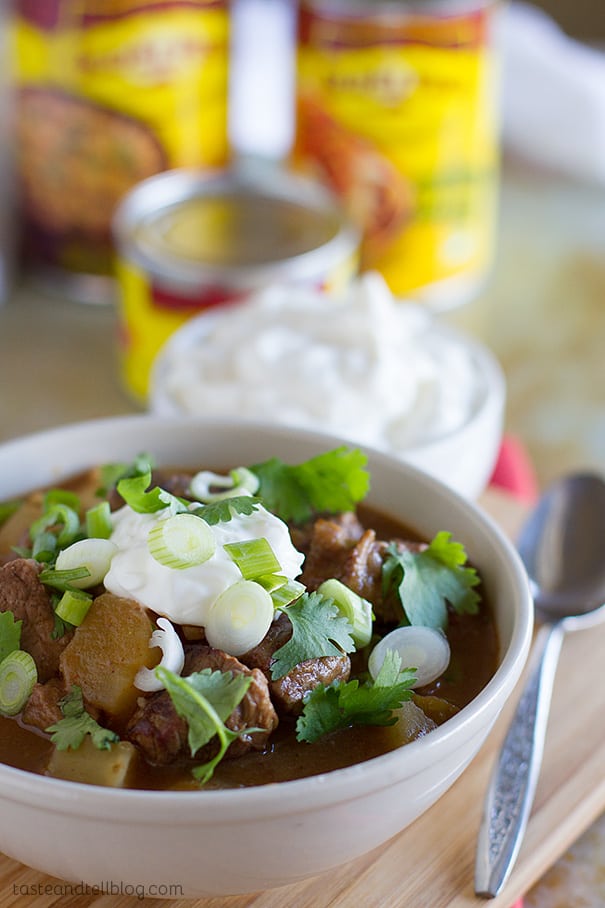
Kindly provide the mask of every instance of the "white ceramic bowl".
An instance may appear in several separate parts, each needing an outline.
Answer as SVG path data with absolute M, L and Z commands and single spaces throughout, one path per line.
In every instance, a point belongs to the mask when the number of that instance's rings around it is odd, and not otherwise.
M 489 483 L 502 441 L 506 396 L 505 378 L 496 357 L 487 346 L 412 305 L 389 302 L 413 321 L 422 316 L 427 325 L 398 354 L 392 347 L 389 352 L 398 360 L 387 365 L 386 393 L 391 398 L 390 390 L 402 388 L 402 431 L 387 429 L 385 412 L 391 412 L 392 402 L 382 401 L 373 376 L 369 401 L 354 408 L 355 390 L 343 379 L 340 395 L 319 376 L 323 366 L 319 364 L 312 378 L 313 399 L 331 399 L 313 409 L 313 400 L 302 404 L 297 390 L 293 404 L 290 389 L 294 380 L 298 389 L 306 385 L 305 354 L 293 358 L 289 378 L 280 384 L 280 374 L 273 375 L 272 357 L 265 353 L 268 371 L 262 371 L 262 361 L 250 374 L 247 365 L 233 364 L 228 351 L 220 362 L 228 362 L 227 373 L 241 374 L 241 393 L 225 395 L 224 387 L 203 389 L 196 364 L 206 345 L 217 345 L 216 329 L 223 333 L 232 323 L 236 337 L 242 336 L 241 319 L 247 319 L 249 303 L 203 313 L 187 321 L 167 341 L 157 356 L 150 379 L 149 408 L 155 415 L 205 417 L 220 412 L 221 416 L 265 420 L 339 434 L 357 443 L 368 444 L 395 455 L 436 477 L 464 496 L 475 500 Z M 306 301 L 317 315 L 318 292 L 305 290 L 305 300 L 294 296 L 298 291 L 273 288 L 273 293 L 283 295 L 284 304 L 298 319 Z M 350 338 L 336 341 L 333 348 L 343 358 L 342 343 L 350 360 L 358 353 Z M 319 299 L 320 307 L 330 312 L 331 300 Z M 264 352 L 272 338 L 267 336 L 259 344 Z M 363 354 L 371 365 L 374 358 L 365 346 Z M 412 366 L 419 355 L 423 361 L 415 371 Z M 249 353 L 244 337 L 241 346 L 245 356 Z M 366 317 L 370 334 L 373 313 Z M 308 329 L 310 337 L 323 326 Z M 383 434 L 379 436 L 381 420 L 385 420 Z M 199 390 L 189 390 L 194 382 Z
M 195 897 L 256 891 L 285 884 L 329 870 L 376 847 L 414 821 L 448 789 L 479 750 L 520 675 L 529 648 L 532 625 L 532 606 L 525 572 L 514 549 L 490 518 L 444 485 L 389 455 L 368 451 L 372 485 L 368 501 L 385 512 L 398 516 L 427 537 L 444 528 L 466 545 L 470 558 L 482 571 L 487 595 L 494 606 L 501 644 L 501 661 L 493 679 L 467 707 L 428 736 L 387 754 L 348 768 L 306 779 L 239 790 L 187 792 L 149 792 L 100 788 L 43 777 L 0 765 L 0 850 L 18 860 L 62 879 L 97 885 L 112 878 L 125 886 L 154 887 L 177 884 L 181 895 Z M 132 457 L 143 450 L 154 454 L 159 463 L 189 465 L 256 462 L 274 455 L 294 463 L 339 444 L 337 438 L 275 426 L 179 420 L 139 416 L 77 424 L 15 440 L 0 446 L 0 500 L 94 464 Z

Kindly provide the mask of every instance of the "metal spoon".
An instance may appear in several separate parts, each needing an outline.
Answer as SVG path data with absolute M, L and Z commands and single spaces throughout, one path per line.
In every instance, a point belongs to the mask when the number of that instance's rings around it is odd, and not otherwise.
M 502 747 L 488 788 L 478 842 L 475 871 L 475 890 L 477 895 L 490 899 L 500 892 L 514 865 L 523 839 L 535 793 L 542 758 L 548 715 L 558 658 L 565 633 L 587 628 L 605 620 L 605 477 L 584 473 L 571 475 L 554 484 L 545 494 L 521 531 L 518 548 L 531 582 L 537 619 L 543 622 L 535 641 L 526 684 Z

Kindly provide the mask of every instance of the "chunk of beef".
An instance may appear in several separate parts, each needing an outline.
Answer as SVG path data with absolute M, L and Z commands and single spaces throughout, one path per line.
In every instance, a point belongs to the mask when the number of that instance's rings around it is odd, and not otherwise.
M 333 525 L 331 532 L 336 533 L 341 544 L 347 546 L 352 545 L 360 539 L 364 532 L 364 528 L 355 512 L 345 512 L 333 515 L 328 518 L 315 518 L 300 526 L 290 527 L 290 533 L 293 543 L 298 550 L 307 556 L 309 552 L 318 520 Z
M 192 473 L 170 471 L 166 469 L 157 469 L 152 472 L 152 486 L 159 486 L 177 497 L 191 499 L 191 494 L 189 488 L 192 476 Z
M 344 653 L 342 656 L 327 656 L 308 660 L 297 665 L 284 677 L 271 682 L 271 692 L 279 710 L 287 714 L 298 715 L 302 710 L 305 695 L 321 684 L 328 686 L 336 680 L 348 681 L 351 667 L 349 657 Z
M 273 655 L 292 636 L 292 627 L 286 615 L 281 613 L 271 626 L 263 641 L 256 647 L 240 657 L 246 665 L 262 670 L 269 683 L 272 697 L 278 713 L 296 715 L 302 711 L 304 696 L 320 684 L 328 685 L 337 680 L 348 680 L 351 668 L 349 657 L 345 653 L 341 656 L 326 656 L 308 660 L 297 665 L 285 676 L 274 681 L 271 677 L 271 663 Z
M 377 540 L 375 531 L 371 529 L 366 531 L 358 542 L 353 546 L 342 565 L 338 578 L 342 582 L 360 595 L 373 603 L 381 598 L 382 586 L 382 567 L 387 547 L 387 543 Z
M 300 579 L 310 590 L 314 590 L 325 580 L 331 578 L 338 579 L 372 604 L 378 623 L 397 624 L 402 618 L 401 605 L 395 596 L 383 597 L 382 582 L 382 567 L 390 544 L 394 542 L 400 550 L 419 551 L 426 547 L 424 543 L 401 539 L 385 540 L 377 539 L 374 530 L 362 530 L 361 534 L 347 532 L 349 528 L 333 521 L 321 518 L 315 521 L 312 527 L 304 569 Z
M 61 720 L 63 716 L 59 703 L 66 694 L 65 684 L 61 678 L 57 677 L 51 679 L 44 684 L 36 683 L 25 707 L 22 714 L 22 719 L 24 723 L 44 731 L 51 725 Z
M 154 765 L 167 765 L 178 759 L 188 755 L 187 737 L 188 729 L 187 722 L 177 714 L 168 693 L 162 690 L 145 699 L 141 699 L 140 705 L 131 718 L 127 726 L 126 737 L 141 750 L 147 761 Z
M 270 681 L 270 668 L 273 654 L 287 642 L 292 635 L 292 626 L 288 618 L 283 612 L 279 612 L 271 624 L 267 633 L 261 642 L 255 647 L 239 657 L 241 662 L 250 668 L 259 668 Z
M 353 521 L 318 518 L 313 524 L 307 549 L 303 572 L 299 579 L 310 590 L 314 590 L 326 579 L 333 577 L 339 577 L 342 567 L 351 550 L 363 535 L 363 529 L 355 517 Z
M 183 676 L 206 669 L 245 674 L 250 677 L 251 683 L 243 699 L 226 721 L 227 727 L 236 732 L 249 727 L 256 727 L 264 730 L 259 732 L 244 733 L 230 745 L 226 756 L 235 758 L 252 749 L 261 750 L 266 746 L 267 739 L 278 723 L 277 715 L 271 701 L 266 680 L 262 672 L 245 666 L 237 659 L 223 652 L 204 645 L 187 646 Z M 179 717 L 167 692 L 160 691 L 145 699 L 136 710 L 128 724 L 126 737 L 142 751 L 148 762 L 158 765 L 166 765 L 177 760 L 189 759 L 190 753 L 187 739 L 188 729 L 186 721 Z M 199 763 L 211 758 L 218 745 L 212 740 L 196 754 L 195 758 Z
M 55 624 L 53 607 L 50 595 L 47 589 L 39 580 L 39 573 L 43 566 L 33 560 L 20 558 L 7 563 L 0 570 L 0 611 L 11 610 L 16 620 L 22 620 L 21 641 L 21 648 L 29 652 L 35 661 L 38 672 L 38 681 L 44 683 L 59 672 L 59 656 L 74 635 L 70 630 L 57 640 L 52 638 Z

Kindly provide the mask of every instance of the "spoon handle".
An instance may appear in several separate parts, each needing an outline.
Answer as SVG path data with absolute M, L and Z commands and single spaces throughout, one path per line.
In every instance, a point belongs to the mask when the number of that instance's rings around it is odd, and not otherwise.
M 488 787 L 479 834 L 475 871 L 475 890 L 477 895 L 487 898 L 495 897 L 499 893 L 514 865 L 523 839 L 535 793 L 542 757 L 552 691 L 564 630 L 560 623 L 544 625 L 537 635 L 525 686 L 502 746 Z

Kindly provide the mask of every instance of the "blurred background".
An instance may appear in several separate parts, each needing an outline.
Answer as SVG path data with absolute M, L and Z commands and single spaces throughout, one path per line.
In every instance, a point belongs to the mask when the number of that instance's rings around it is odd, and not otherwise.
M 51 166 L 49 147 L 56 155 L 68 140 L 66 109 L 53 93 L 41 99 L 31 87 L 46 81 L 53 90 L 73 77 L 73 50 L 56 38 L 69 1 L 2 3 L 3 85 L 0 234 L 4 307 L 0 310 L 1 380 L 5 390 L 23 369 L 24 348 L 44 364 L 47 393 L 23 376 L 19 397 L 2 393 L 0 431 L 6 436 L 61 420 L 128 411 L 137 405 L 117 374 L 114 289 L 61 278 L 104 267 L 109 254 L 107 234 L 80 249 L 80 237 L 100 236 L 90 231 L 131 183 L 166 166 L 221 166 L 230 158 L 251 157 L 280 162 L 287 158 L 296 129 L 296 7 L 288 0 L 236 0 L 228 7 L 214 4 L 208 34 L 212 35 L 213 69 L 196 67 L 194 42 L 185 49 L 190 70 L 178 87 L 180 103 L 170 109 L 165 84 L 155 111 L 143 75 L 117 106 L 140 105 L 143 120 L 159 122 L 166 157 L 142 134 L 129 133 L 117 151 L 102 145 L 108 132 L 101 116 L 91 128 L 85 166 L 96 168 L 94 193 L 87 198 L 73 175 L 80 172 L 75 139 L 63 171 Z M 541 484 L 575 463 L 600 466 L 605 453 L 605 377 L 601 346 L 605 333 L 605 62 L 605 17 L 599 0 L 545 0 L 541 3 L 486 4 L 495 21 L 484 41 L 496 64 L 484 86 L 489 115 L 482 128 L 494 130 L 494 155 L 489 162 L 496 192 L 493 209 L 484 193 L 482 213 L 474 215 L 485 245 L 482 264 L 469 268 L 470 285 L 451 300 L 438 288 L 436 306 L 419 278 L 414 286 L 391 287 L 398 297 L 427 300 L 449 322 L 485 342 L 499 358 L 507 378 L 506 431 L 521 439 Z M 89 369 L 91 361 L 103 364 L 95 378 L 95 395 L 71 382 L 66 363 Z M 50 231 L 33 220 L 24 160 L 34 175 L 34 206 L 52 202 Z M 63 224 L 74 215 L 83 232 L 63 245 L 61 268 L 51 267 Z M 117 1 L 111 5 L 88 4 L 91 15 L 121 15 L 128 5 Z M 88 68 L 82 91 L 102 93 L 91 80 L 104 76 Z M 55 344 L 41 344 L 29 331 L 34 321 Z M 16 146 L 12 126 L 16 96 L 21 125 Z M 89 127 L 84 119 L 72 118 L 73 134 Z M 203 96 L 209 114 L 190 113 Z M 78 299 L 104 299 L 102 306 L 80 306 Z M 409 274 L 417 262 L 409 255 L 403 271 Z M 112 62 L 105 36 L 104 66 Z M 65 324 L 74 336 L 67 352 Z M 137 142 L 140 154 L 127 156 Z M 77 256 L 89 256 L 80 268 Z
M 124 324 L 116 325 L 114 286 L 77 280 L 79 271 L 104 270 L 111 254 L 107 233 L 95 233 L 97 221 L 107 223 L 115 199 L 137 180 L 166 166 L 220 167 L 232 156 L 282 161 L 290 150 L 295 130 L 296 57 L 296 7 L 290 0 L 236 0 L 228 6 L 200 4 L 199 14 L 208 15 L 204 67 L 197 63 L 201 45 L 191 38 L 180 56 L 160 39 L 166 73 L 178 71 L 180 81 L 150 88 L 143 55 L 138 60 L 139 74 L 127 91 L 105 78 L 113 58 L 105 35 L 98 67 L 88 66 L 81 88 L 98 98 L 112 92 L 118 109 L 140 108 L 142 117 L 162 136 L 163 153 L 143 130 L 126 132 L 123 142 L 110 147 L 108 120 L 73 116 L 76 105 L 65 107 L 54 89 L 74 80 L 74 48 L 57 38 L 69 1 L 2 3 L 4 52 L 0 232 L 5 304 L 0 310 L 0 434 L 5 437 L 70 419 L 130 411 L 140 406 L 119 376 L 116 350 L 124 336 Z M 605 449 L 605 381 L 602 343 L 605 336 L 605 62 L 605 17 L 599 0 L 545 1 L 540 5 L 514 2 L 474 4 L 491 18 L 482 46 L 488 74 L 469 103 L 482 106 L 482 162 L 471 165 L 492 176 L 472 196 L 477 261 L 465 265 L 468 281 L 450 297 L 439 282 L 434 299 L 421 278 L 405 284 L 422 256 L 410 252 L 394 265 L 405 277 L 400 288 L 392 283 L 393 261 L 384 272 L 396 296 L 428 303 L 441 319 L 485 342 L 503 364 L 507 382 L 506 432 L 520 439 L 541 484 L 572 465 L 602 466 Z M 88 3 L 91 32 L 104 16 L 131 30 L 137 17 L 122 18 L 125 7 L 145 8 L 139 3 L 94 4 Z M 20 132 L 15 147 L 13 130 L 14 88 L 19 88 Z M 46 377 L 43 389 L 24 364 L 30 356 Z M 63 226 L 73 216 L 81 232 L 64 241 Z M 36 221 L 36 211 L 49 204 L 51 230 Z M 72 381 L 71 372 L 88 373 L 95 364 L 90 386 Z M 78 159 L 80 135 L 89 135 L 87 152 Z M 52 165 L 70 145 L 62 170 Z M 104 300 L 101 306 L 80 305 L 77 299 Z M 32 89 L 47 81 L 48 98 Z M 71 4 L 80 16 L 88 4 Z M 128 36 L 117 30 L 116 47 Z M 19 395 L 7 394 L 6 389 L 18 385 Z M 95 177 L 82 189 L 88 170 Z M 199 22 L 189 34 L 201 36 Z M 89 42 L 81 52 L 94 56 Z M 57 270 L 57 248 L 64 258 Z
M 578 0 L 578 2 L 571 2 L 571 0 L 538 0 L 535 5 L 539 7 L 552 16 L 565 31 L 569 35 L 586 42 L 597 42 L 605 40 L 605 25 L 603 13 L 598 0 Z

